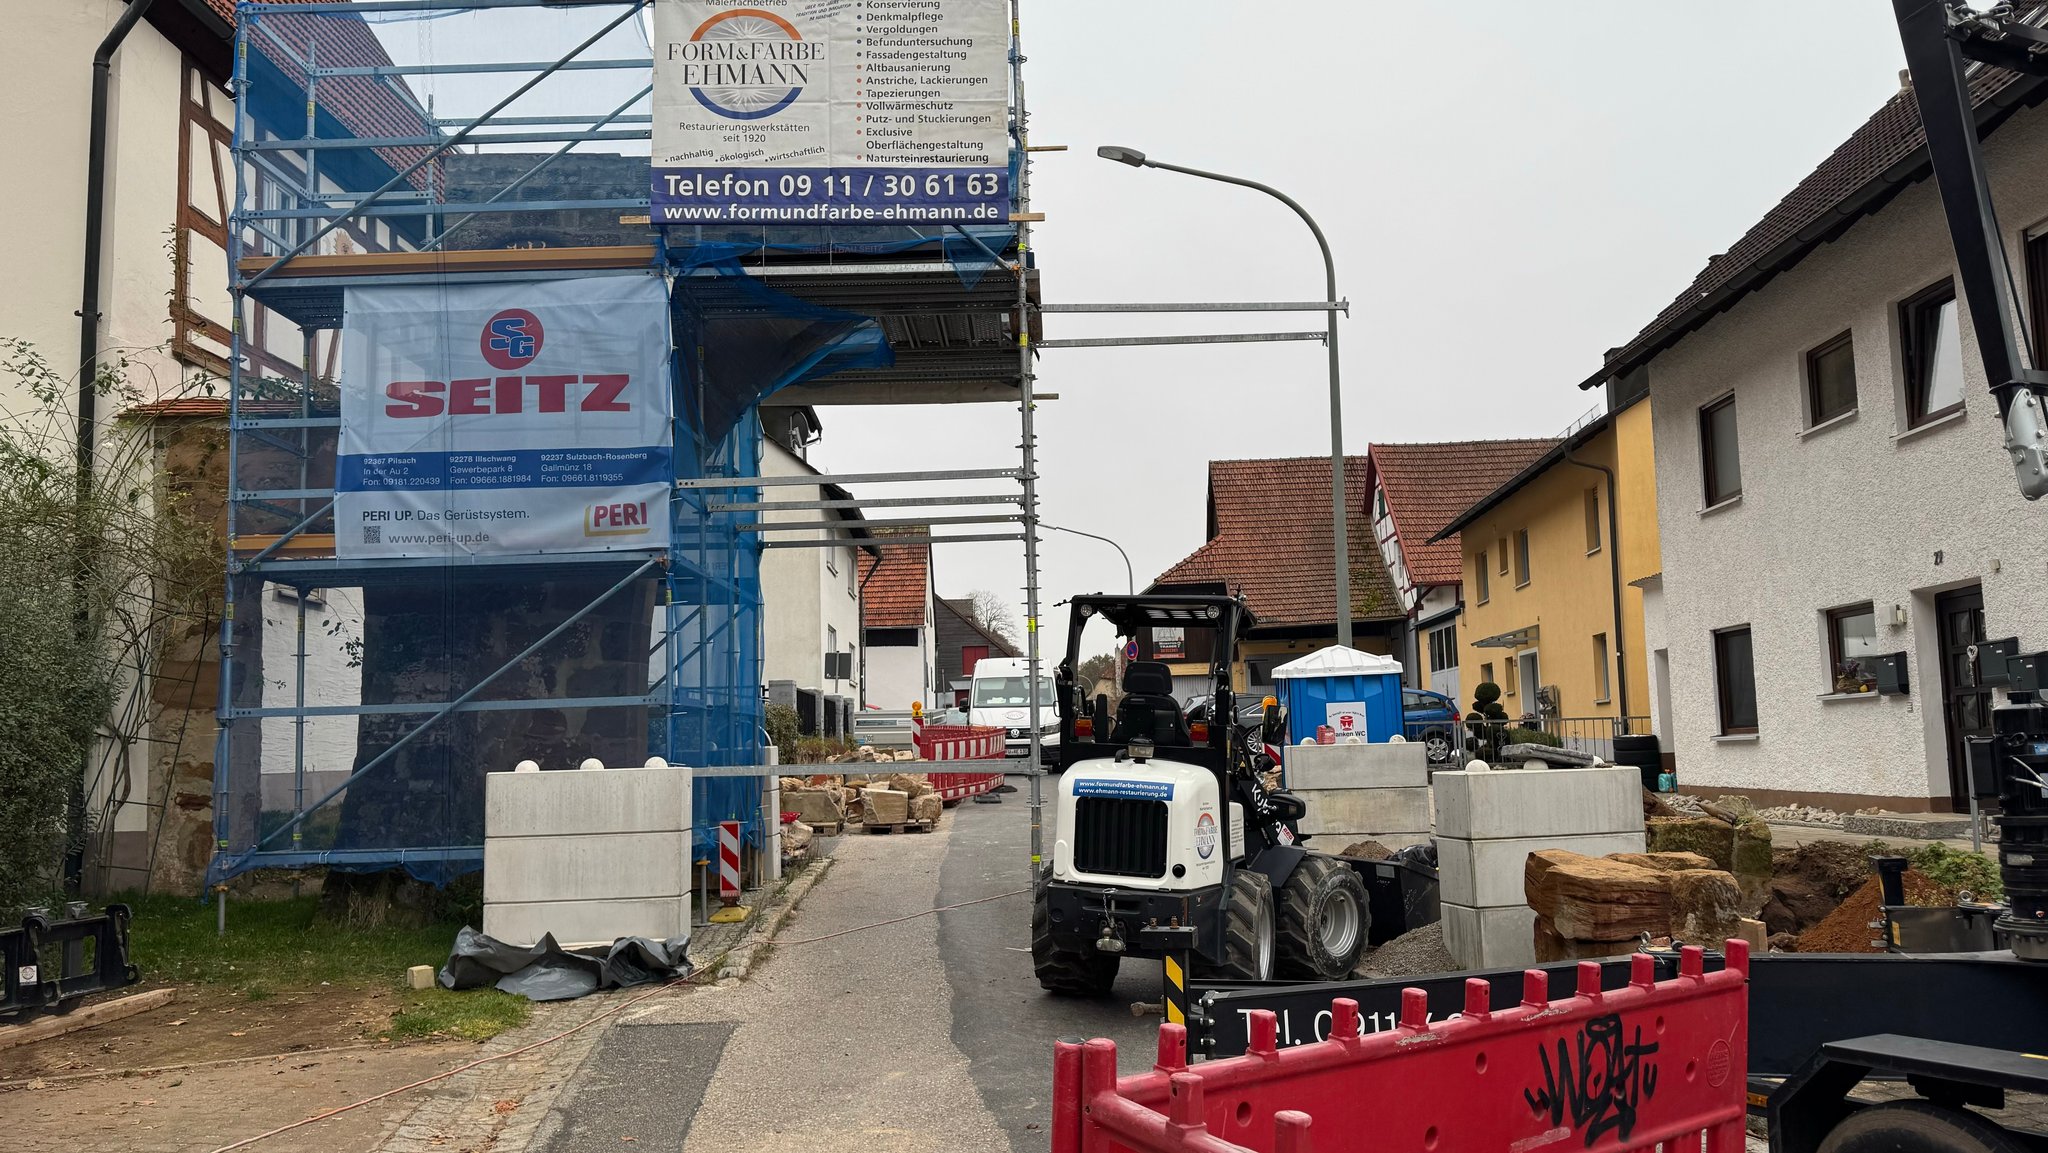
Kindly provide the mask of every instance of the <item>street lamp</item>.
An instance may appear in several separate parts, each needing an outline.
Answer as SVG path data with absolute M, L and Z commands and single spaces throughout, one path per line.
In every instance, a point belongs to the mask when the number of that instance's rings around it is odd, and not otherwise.
M 1127 592 L 1133 596 L 1135 592 L 1134 574 L 1129 557 L 1121 545 L 1112 539 L 1094 534 L 1046 523 L 1041 520 L 1039 528 L 1063 532 L 1096 540 L 1109 544 L 1119 552 L 1127 569 Z
M 1276 198 L 1293 210 L 1310 228 L 1320 248 L 1326 268 L 1326 302 L 1332 478 L 1333 536 L 1335 555 L 1337 642 L 1348 647 L 1352 641 L 1352 627 L 1344 457 L 1342 438 L 1338 335 L 1334 305 L 1337 299 L 1336 274 L 1330 248 L 1319 225 L 1298 202 L 1274 188 L 1252 180 L 1151 160 L 1141 151 L 1119 146 L 1102 146 L 1097 149 L 1097 156 L 1131 166 L 1155 168 L 1254 189 Z

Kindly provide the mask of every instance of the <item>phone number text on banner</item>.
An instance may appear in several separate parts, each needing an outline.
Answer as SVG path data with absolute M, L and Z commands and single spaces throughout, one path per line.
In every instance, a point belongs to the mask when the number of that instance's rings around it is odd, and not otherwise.
M 335 526 L 338 556 L 375 558 L 537 554 L 665 547 L 669 540 L 668 499 L 673 477 L 667 314 L 664 285 L 655 277 L 596 277 L 572 280 L 446 287 L 372 286 L 348 291 L 344 321 L 341 439 L 336 481 Z
M 1007 8 L 1003 0 L 756 0 L 741 8 L 714 0 L 656 0 L 652 203 L 655 222 L 1006 222 L 1010 207 Z

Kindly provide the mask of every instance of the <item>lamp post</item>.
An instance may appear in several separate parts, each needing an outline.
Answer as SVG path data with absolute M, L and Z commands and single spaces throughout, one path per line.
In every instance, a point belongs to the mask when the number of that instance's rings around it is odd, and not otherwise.
M 1120 544 L 1110 538 L 1065 527 L 1051 524 L 1041 521 L 1039 528 L 1068 533 L 1107 543 L 1117 550 L 1124 562 L 1127 572 L 1127 593 L 1134 595 L 1135 591 L 1134 574 L 1129 557 Z
M 1335 306 L 1337 291 L 1334 261 L 1327 241 L 1318 224 L 1298 202 L 1273 187 L 1248 179 L 1152 160 L 1140 151 L 1119 146 L 1101 146 L 1096 151 L 1100 157 L 1135 167 L 1150 167 L 1253 189 L 1282 201 L 1308 225 L 1318 244 L 1326 267 L 1326 303 L 1332 478 L 1333 539 L 1335 558 L 1337 643 L 1349 647 L 1352 641 L 1352 627 L 1344 457 L 1342 441 L 1339 353 Z

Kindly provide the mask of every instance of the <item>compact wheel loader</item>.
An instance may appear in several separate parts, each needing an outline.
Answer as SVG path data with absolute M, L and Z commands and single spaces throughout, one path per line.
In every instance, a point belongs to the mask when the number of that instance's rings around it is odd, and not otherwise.
M 1166 955 L 1148 942 L 1146 929 L 1193 929 L 1196 975 L 1238 980 L 1334 980 L 1349 976 L 1368 940 L 1370 911 L 1365 886 L 1347 861 L 1304 848 L 1298 826 L 1306 805 L 1293 794 L 1265 787 L 1267 740 L 1235 724 L 1231 671 L 1239 635 L 1254 622 L 1242 600 L 1225 596 L 1173 595 L 1075 597 L 1066 651 L 1054 674 L 1060 734 L 1055 841 L 1034 893 L 1032 954 L 1039 983 L 1054 994 L 1101 995 L 1109 992 L 1123 957 Z M 1121 675 L 1121 697 L 1112 710 L 1106 692 L 1089 701 L 1074 680 L 1084 631 L 1098 619 L 1115 627 L 1120 651 L 1208 667 L 1201 686 L 1211 698 L 1204 719 L 1189 721 L 1168 665 L 1159 659 L 1129 659 Z M 1270 743 L 1284 744 L 1284 713 L 1269 704 L 1263 722 Z

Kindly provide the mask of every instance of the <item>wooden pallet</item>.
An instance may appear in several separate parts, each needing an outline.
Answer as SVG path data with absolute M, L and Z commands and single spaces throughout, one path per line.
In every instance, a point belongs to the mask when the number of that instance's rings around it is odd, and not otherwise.
M 893 823 L 867 824 L 862 827 L 870 834 L 899 833 L 921 833 L 930 832 L 935 829 L 937 822 L 928 820 Z

